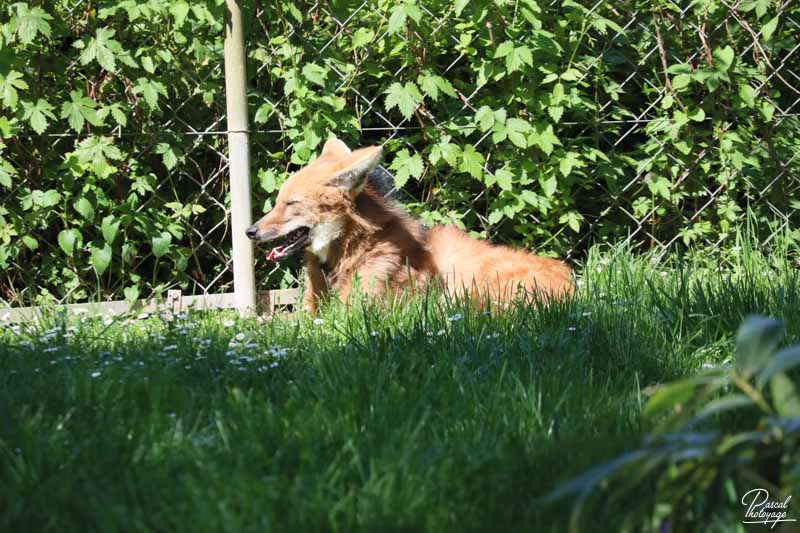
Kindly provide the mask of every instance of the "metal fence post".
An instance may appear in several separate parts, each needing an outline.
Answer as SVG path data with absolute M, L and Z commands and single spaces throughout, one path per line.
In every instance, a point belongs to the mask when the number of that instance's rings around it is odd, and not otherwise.
M 230 16 L 226 23 L 226 35 L 224 45 L 224 56 L 230 179 L 231 201 L 231 231 L 235 302 L 236 308 L 241 311 L 254 310 L 256 305 L 253 247 L 252 243 L 245 235 L 246 228 L 251 224 L 250 169 L 248 121 L 248 113 L 246 93 L 246 61 L 241 12 L 240 0 L 226 0 Z

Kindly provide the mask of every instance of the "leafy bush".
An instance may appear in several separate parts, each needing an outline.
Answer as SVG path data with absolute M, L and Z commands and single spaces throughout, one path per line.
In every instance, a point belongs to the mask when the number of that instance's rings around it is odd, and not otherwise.
M 313 157 L 326 137 L 337 134 L 353 145 L 386 142 L 386 163 L 410 197 L 408 207 L 427 222 L 455 223 L 482 235 L 562 255 L 580 255 L 592 241 L 616 241 L 630 236 L 647 246 L 717 244 L 731 235 L 749 206 L 760 225 L 776 219 L 798 241 L 796 201 L 800 123 L 792 112 L 800 94 L 792 84 L 800 5 L 746 0 L 733 9 L 715 0 L 679 4 L 671 1 L 572 2 L 407 0 L 296 2 L 244 1 L 247 25 L 256 208 L 266 210 L 287 174 Z M 0 297 L 13 303 L 50 295 L 75 299 L 144 295 L 177 285 L 190 292 L 228 285 L 224 135 L 222 53 L 225 8 L 222 0 L 108 1 L 85 3 L 20 1 L 0 9 L 0 267 L 7 272 L 0 283 Z
M 645 406 L 644 416 L 657 420 L 657 430 L 645 439 L 642 447 L 628 452 L 581 475 L 554 491 L 549 499 L 559 499 L 568 495 L 579 495 L 572 516 L 572 529 L 577 532 L 585 501 L 604 484 L 609 488 L 605 494 L 611 502 L 625 502 L 623 513 L 629 530 L 637 530 L 644 524 L 681 531 L 693 529 L 698 523 L 728 525 L 725 530 L 744 519 L 743 496 L 751 490 L 759 488 L 769 491 L 772 500 L 783 502 L 800 484 L 800 394 L 797 380 L 790 377 L 800 364 L 800 344 L 776 351 L 783 337 L 783 326 L 775 320 L 755 316 L 748 319 L 738 331 L 736 364 L 712 368 L 699 375 L 671 383 L 659 388 Z M 724 420 L 723 429 L 710 425 L 713 420 Z

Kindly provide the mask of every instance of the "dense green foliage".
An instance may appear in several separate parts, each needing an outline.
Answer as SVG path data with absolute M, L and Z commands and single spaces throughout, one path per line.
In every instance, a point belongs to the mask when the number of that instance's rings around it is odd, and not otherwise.
M 391 309 L 324 307 L 317 318 L 302 314 L 261 322 L 220 313 L 102 319 L 52 316 L 39 323 L 0 329 L 0 530 L 7 531 L 565 531 L 576 497 L 547 505 L 542 499 L 561 483 L 614 456 L 638 448 L 644 434 L 658 429 L 663 419 L 644 416 L 645 406 L 670 396 L 659 385 L 733 360 L 736 329 L 747 314 L 761 313 L 783 320 L 788 345 L 800 341 L 800 276 L 785 260 L 748 256 L 730 270 L 712 276 L 693 262 L 590 253 L 577 297 L 564 303 L 524 305 L 489 314 L 423 297 Z M 688 531 L 737 531 L 744 512 L 738 498 L 756 484 L 745 471 L 782 484 L 799 463 L 798 451 L 777 479 L 769 463 L 734 465 L 730 490 L 714 502 L 701 489 L 685 495 L 685 505 L 660 510 L 657 521 L 639 514 L 640 524 L 662 532 L 660 520 L 690 520 Z M 652 483 L 632 501 L 609 498 L 595 508 L 582 531 L 620 531 L 622 512 L 637 503 L 669 501 L 671 493 Z M 716 413 L 706 419 L 704 429 L 732 434 L 753 428 L 751 418 Z
M 313 157 L 326 137 L 337 134 L 352 145 L 386 142 L 386 163 L 411 197 L 407 207 L 428 222 L 456 223 L 483 235 L 561 255 L 580 255 L 591 241 L 615 241 L 630 236 L 647 247 L 670 242 L 702 246 L 725 241 L 750 206 L 758 224 L 787 223 L 796 241 L 800 130 L 796 117 L 798 57 L 800 6 L 795 2 L 745 0 L 734 9 L 717 0 L 588 2 L 385 0 L 370 2 L 335 0 L 326 2 L 246 2 L 251 115 L 257 209 L 266 208 L 287 174 Z M 224 269 L 227 242 L 224 142 L 224 101 L 222 55 L 225 9 L 222 0 L 104 0 L 83 3 L 35 0 L 6 4 L 0 10 L 0 228 L 0 298 L 14 303 L 49 294 L 76 299 L 145 295 L 178 285 L 190 293 L 210 284 L 221 291 L 231 279 Z M 213 132 L 206 136 L 178 134 L 192 130 Z
M 548 499 L 578 498 L 571 516 L 572 531 L 579 531 L 585 500 L 602 486 L 610 487 L 611 499 L 628 502 L 620 512 L 621 523 L 632 531 L 641 523 L 665 521 L 677 531 L 692 531 L 708 516 L 730 516 L 730 509 L 739 501 L 749 508 L 755 500 L 754 512 L 741 518 L 774 527 L 782 522 L 795 522 L 793 509 L 761 507 L 765 501 L 789 502 L 800 485 L 800 380 L 792 379 L 800 366 L 800 344 L 776 351 L 783 338 L 783 324 L 773 319 L 752 315 L 738 331 L 735 362 L 709 368 L 696 375 L 660 386 L 644 408 L 643 416 L 658 420 L 657 431 L 644 440 L 643 445 L 592 469 L 554 491 Z M 773 497 L 747 497 L 753 490 L 770 492 Z M 640 497 L 643 492 L 651 497 Z

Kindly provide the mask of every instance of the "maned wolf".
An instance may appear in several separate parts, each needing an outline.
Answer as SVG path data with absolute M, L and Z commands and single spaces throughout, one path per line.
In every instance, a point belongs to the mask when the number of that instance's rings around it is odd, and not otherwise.
M 307 310 L 316 311 L 318 300 L 332 290 L 345 303 L 357 278 L 367 293 L 376 296 L 408 288 L 421 288 L 432 282 L 440 285 L 452 294 L 466 294 L 476 300 L 508 302 L 521 291 L 539 292 L 546 296 L 569 294 L 572 290 L 571 269 L 558 260 L 539 257 L 528 252 L 477 240 L 451 225 L 426 228 L 381 194 L 368 177 L 380 162 L 382 147 L 368 147 L 352 151 L 339 139 L 326 141 L 320 157 L 288 178 L 279 191 L 274 208 L 246 231 L 248 238 L 269 244 L 268 260 L 279 261 L 301 252 L 305 254 L 306 279 L 304 305 Z

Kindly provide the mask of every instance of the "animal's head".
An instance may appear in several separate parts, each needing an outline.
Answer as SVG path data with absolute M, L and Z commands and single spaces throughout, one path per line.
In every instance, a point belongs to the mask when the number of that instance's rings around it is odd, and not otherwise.
M 352 151 L 340 140 L 333 139 L 326 142 L 318 159 L 289 177 L 283 184 L 276 199 L 274 208 L 246 231 L 248 238 L 267 244 L 270 248 L 266 259 L 279 261 L 308 249 L 325 260 L 329 245 L 340 236 L 355 199 L 364 188 L 369 174 L 379 163 L 383 151 L 380 146 L 364 148 Z

